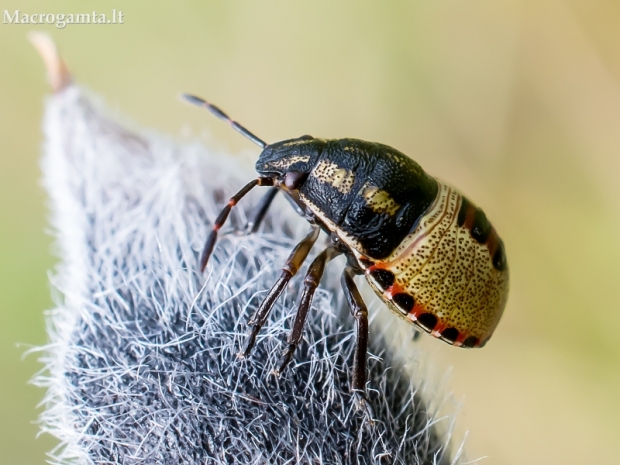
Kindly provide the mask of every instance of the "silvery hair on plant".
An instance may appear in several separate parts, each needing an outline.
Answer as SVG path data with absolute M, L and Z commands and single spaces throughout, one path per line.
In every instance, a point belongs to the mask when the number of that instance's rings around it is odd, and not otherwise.
M 247 330 L 247 320 L 278 276 L 290 250 L 309 229 L 283 199 L 278 199 L 257 235 L 237 235 L 223 231 L 205 274 L 198 272 L 198 256 L 209 228 L 227 198 L 254 173 L 230 155 L 209 150 L 197 143 L 182 143 L 110 117 L 84 89 L 74 83 L 49 38 L 37 34 L 31 37 L 46 61 L 54 93 L 47 101 L 44 120 L 43 182 L 50 199 L 51 218 L 59 262 L 50 279 L 56 292 L 56 308 L 48 313 L 50 343 L 42 349 L 45 368 L 35 382 L 47 388 L 41 428 L 59 439 L 60 445 L 49 454 L 52 464 L 447 464 L 464 462 L 461 445 L 450 445 L 454 416 L 441 414 L 451 396 L 442 394 L 417 365 L 421 352 L 408 340 L 408 359 L 394 355 L 376 324 L 372 325 L 368 367 L 368 389 L 376 421 L 371 425 L 352 399 L 350 387 L 354 342 L 353 324 L 340 289 L 338 265 L 330 266 L 314 299 L 301 344 L 290 367 L 278 378 L 271 374 L 286 339 L 303 279 L 293 278 L 259 336 L 252 356 L 242 361 L 236 357 Z M 231 216 L 231 229 L 243 227 L 259 198 L 250 194 Z M 375 302 L 370 315 L 384 310 Z

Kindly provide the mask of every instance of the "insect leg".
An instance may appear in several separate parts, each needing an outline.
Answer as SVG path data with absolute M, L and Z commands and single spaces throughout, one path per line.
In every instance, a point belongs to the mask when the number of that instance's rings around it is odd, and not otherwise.
M 277 187 L 272 187 L 264 196 L 257 207 L 256 213 L 252 220 L 249 221 L 246 226 L 245 231 L 246 234 L 251 234 L 256 232 L 260 226 L 264 218 L 274 199 L 279 190 Z
M 244 357 L 248 356 L 255 342 L 256 336 L 264 324 L 272 307 L 290 280 L 298 271 L 318 237 L 320 232 L 320 228 L 315 226 L 309 234 L 293 249 L 283 267 L 281 276 L 271 289 L 253 316 L 250 318 L 249 323 L 252 327 L 247 336 L 243 347 L 239 353 L 239 357 Z
M 200 264 L 200 271 L 203 272 L 206 266 L 215 244 L 219 230 L 226 221 L 233 206 L 235 206 L 242 197 L 246 195 L 249 191 L 258 185 L 261 186 L 273 186 L 275 181 L 271 178 L 264 177 L 260 177 L 253 180 L 247 184 L 231 198 L 226 206 L 222 210 L 214 222 L 213 228 L 207 239 L 201 255 Z
M 353 393 L 359 408 L 363 409 L 371 420 L 375 417 L 374 416 L 370 403 L 366 395 L 366 362 L 368 338 L 369 333 L 368 324 L 368 311 L 355 283 L 353 278 L 354 270 L 348 265 L 343 272 L 341 279 L 341 284 L 348 302 L 351 313 L 356 321 L 356 342 L 353 365 L 353 378 L 352 385 Z
M 326 263 L 343 252 L 331 245 L 318 255 L 312 263 L 309 268 L 304 281 L 304 287 L 296 315 L 293 327 L 289 335 L 286 348 L 283 352 L 278 363 L 278 367 L 273 371 L 277 376 L 284 370 L 292 358 L 294 352 L 302 337 L 302 333 L 304 325 L 312 300 L 314 294 L 323 274 Z

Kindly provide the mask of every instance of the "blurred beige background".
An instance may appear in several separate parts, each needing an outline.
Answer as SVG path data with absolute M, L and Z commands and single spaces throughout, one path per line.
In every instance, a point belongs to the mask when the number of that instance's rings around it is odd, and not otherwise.
M 175 6 L 147 3 L 3 0 L 0 9 L 30 13 L 76 13 L 124 11 L 124 25 L 70 25 L 61 30 L 54 27 L 0 24 L 0 464 L 41 464 L 55 441 L 46 435 L 35 440 L 37 409 L 43 391 L 25 384 L 40 367 L 35 356 L 20 359 L 28 346 L 46 342 L 43 311 L 52 307 L 46 272 L 55 265 L 46 226 L 45 196 L 38 184 L 42 100 L 47 91 L 42 63 L 24 38 L 29 30 L 45 30 L 53 36 L 77 79 L 105 97 L 109 105 L 144 126 L 172 134 L 209 132 L 211 144 L 257 155 L 257 150 L 223 124 L 177 101 L 180 91 L 195 92 L 216 102 L 263 139 L 274 141 L 309 133 L 321 137 L 355 137 L 387 143 L 414 157 L 429 172 L 457 186 L 485 210 L 506 242 L 512 277 L 511 294 L 505 316 L 490 344 L 482 351 L 461 351 L 424 337 L 439 366 L 452 366 L 451 385 L 463 407 L 458 420 L 460 432 L 468 431 L 468 456 L 489 464 L 620 463 L 620 137 L 620 4 L 615 0 L 577 0 L 357 1 L 300 0 L 293 2 L 254 0 L 177 2 Z

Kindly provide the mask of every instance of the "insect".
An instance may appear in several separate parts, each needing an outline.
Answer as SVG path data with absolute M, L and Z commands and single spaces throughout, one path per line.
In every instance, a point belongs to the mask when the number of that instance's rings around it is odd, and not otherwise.
M 258 333 L 267 320 L 270 310 L 290 280 L 299 270 L 322 230 L 330 236 L 332 243 L 319 253 L 309 266 L 293 326 L 275 372 L 279 374 L 285 369 L 302 337 L 304 322 L 327 262 L 342 254 L 348 259 L 340 281 L 356 324 L 356 343 L 353 366 L 352 390 L 359 403 L 372 413 L 365 394 L 368 333 L 368 312 L 353 278 L 362 274 L 380 299 L 399 317 L 420 329 L 456 347 L 477 348 L 485 345 L 499 322 L 507 300 L 509 277 L 504 244 L 482 210 L 453 188 L 425 173 L 415 161 L 389 146 L 355 139 L 324 140 L 308 136 L 267 144 L 232 119 L 217 107 L 196 96 L 183 95 L 188 102 L 204 107 L 263 149 L 255 166 L 260 177 L 251 181 L 232 197 L 216 219 L 200 258 L 200 270 L 204 271 L 220 230 L 234 205 L 255 186 L 271 186 L 260 204 L 249 230 L 255 232 L 277 193 L 282 190 L 296 206 L 311 226 L 311 231 L 293 250 L 282 268 L 282 273 L 248 323 L 251 327 L 239 356 L 249 355 Z

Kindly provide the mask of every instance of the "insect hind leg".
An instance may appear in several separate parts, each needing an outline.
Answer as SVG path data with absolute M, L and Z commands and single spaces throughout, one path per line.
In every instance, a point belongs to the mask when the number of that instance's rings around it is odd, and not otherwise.
M 278 362 L 278 366 L 273 372 L 278 376 L 282 373 L 291 360 L 294 353 L 301 340 L 304 326 L 308 311 L 311 305 L 312 299 L 322 277 L 326 263 L 342 253 L 337 247 L 330 246 L 318 255 L 312 263 L 309 268 L 304 281 L 304 287 L 292 329 L 288 337 L 287 346 L 284 350 Z
M 351 266 L 347 266 L 344 270 L 341 279 L 341 284 L 348 302 L 351 313 L 355 320 L 356 342 L 354 355 L 352 389 L 358 407 L 364 411 L 371 422 L 374 421 L 374 414 L 369 400 L 366 394 L 366 360 L 369 331 L 368 320 L 368 310 L 353 279 L 354 270 Z

